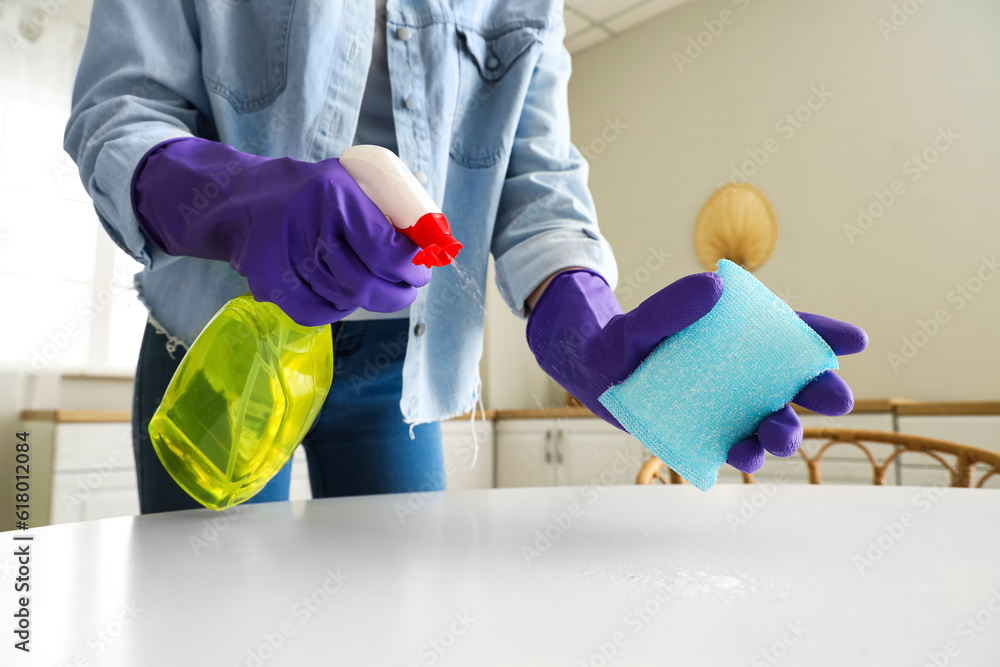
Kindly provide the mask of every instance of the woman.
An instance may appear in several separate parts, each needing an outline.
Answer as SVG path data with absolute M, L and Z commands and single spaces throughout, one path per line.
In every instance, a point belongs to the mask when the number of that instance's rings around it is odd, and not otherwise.
M 334 2 L 330 0 L 167 0 L 156 2 L 96 0 L 65 142 L 95 203 L 100 221 L 117 244 L 145 265 L 136 282 L 150 316 L 137 367 L 133 420 L 142 512 L 198 507 L 167 475 L 150 447 L 146 426 L 184 350 L 223 303 L 248 290 L 303 324 L 334 323 L 334 382 L 323 411 L 304 441 L 314 497 L 444 489 L 439 420 L 471 410 L 477 397 L 487 259 L 493 253 L 500 292 L 511 310 L 529 320 L 529 344 L 544 369 L 601 417 L 617 425 L 596 399 L 608 385 L 625 377 L 660 340 L 706 314 L 724 289 L 715 274 L 692 275 L 669 286 L 605 331 L 610 319 L 623 314 L 612 291 L 618 276 L 611 249 L 600 233 L 587 183 L 587 164 L 570 142 L 566 91 L 571 59 L 563 47 L 562 3 L 552 0 Z M 357 142 L 382 145 L 397 153 L 444 211 L 464 248 L 455 268 L 430 271 L 409 262 L 417 249 L 391 227 L 334 158 Z M 729 461 L 747 471 L 760 466 L 765 449 L 787 456 L 797 448 L 802 430 L 787 406 L 757 436 L 735 447 Z M 835 415 L 851 409 L 851 391 L 834 375 L 818 379 L 806 406 Z M 809 321 L 842 354 L 863 348 L 863 332 L 841 322 Z M 287 498 L 288 465 L 253 500 Z M 392 359 L 372 380 L 364 372 L 378 353 Z

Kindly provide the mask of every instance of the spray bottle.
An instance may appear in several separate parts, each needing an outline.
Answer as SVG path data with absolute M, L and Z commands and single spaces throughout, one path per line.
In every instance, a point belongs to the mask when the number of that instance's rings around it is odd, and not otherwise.
M 221 510 L 251 498 L 286 464 L 320 412 L 332 382 L 333 357 L 330 325 L 307 327 L 296 324 L 275 304 L 257 301 L 246 293 L 225 304 L 195 340 L 175 372 L 149 425 L 152 445 L 168 473 L 188 494 L 210 509 Z M 430 267 L 448 265 L 461 249 L 444 215 L 398 157 L 380 146 L 358 145 L 343 151 L 339 161 L 397 230 L 421 248 L 412 261 Z

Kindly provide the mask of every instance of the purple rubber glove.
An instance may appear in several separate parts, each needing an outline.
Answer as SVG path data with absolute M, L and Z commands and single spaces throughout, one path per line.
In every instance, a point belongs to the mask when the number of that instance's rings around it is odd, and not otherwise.
M 763 464 L 767 452 L 784 458 L 795 453 L 801 444 L 803 433 L 802 424 L 790 406 L 786 405 L 783 409 L 771 415 L 761 423 L 756 434 L 734 445 L 729 451 L 727 463 L 735 468 L 748 473 L 756 472 Z M 827 371 L 808 384 L 792 399 L 793 403 L 817 413 L 828 416 L 839 416 L 849 413 L 853 408 L 853 394 L 847 384 L 837 375 L 831 371 Z M 818 315 L 797 311 L 800 318 L 823 339 L 837 356 L 859 353 L 867 347 L 868 339 L 866 332 L 855 325 Z
M 623 428 L 597 399 L 609 387 L 626 379 L 662 340 L 694 323 L 709 312 L 721 297 L 724 285 L 716 273 L 693 274 L 672 283 L 644 301 L 634 310 L 624 313 L 612 290 L 598 274 L 585 270 L 571 270 L 559 274 L 548 285 L 530 313 L 527 328 L 528 343 L 541 368 L 598 416 L 617 427 Z M 802 426 L 793 410 L 787 405 L 761 422 L 756 434 L 730 449 L 729 464 L 748 473 L 760 469 L 766 452 L 786 457 L 797 451 L 802 439 Z M 853 407 L 853 396 L 847 384 L 833 373 L 824 373 L 802 390 L 793 402 L 825 415 L 846 415 Z M 867 335 L 856 326 L 819 316 L 799 312 L 800 317 L 822 337 L 838 355 L 859 352 L 867 345 Z
M 150 241 L 166 253 L 226 261 L 247 280 L 255 300 L 277 303 L 294 321 L 308 327 L 336 322 L 360 307 L 373 312 L 397 312 L 413 302 L 418 288 L 428 283 L 431 270 L 411 263 L 418 246 L 398 233 L 335 158 L 312 164 L 287 158 L 273 159 L 243 153 L 227 145 L 198 138 L 182 138 L 157 145 L 142 159 L 133 177 L 132 204 L 141 228 Z

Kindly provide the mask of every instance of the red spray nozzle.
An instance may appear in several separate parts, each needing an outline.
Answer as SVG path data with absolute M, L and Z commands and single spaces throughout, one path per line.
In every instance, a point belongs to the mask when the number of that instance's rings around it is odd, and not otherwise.
M 427 268 L 444 266 L 450 263 L 459 253 L 463 246 L 452 235 L 449 223 L 443 213 L 430 212 L 423 215 L 411 226 L 406 228 L 397 228 L 397 231 L 408 238 L 421 248 L 412 260 L 415 265 L 424 264 Z

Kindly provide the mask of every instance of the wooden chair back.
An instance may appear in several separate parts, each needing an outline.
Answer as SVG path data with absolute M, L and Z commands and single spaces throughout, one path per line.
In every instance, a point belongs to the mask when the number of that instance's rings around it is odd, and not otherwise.
M 822 483 L 821 463 L 825 454 L 835 445 L 847 445 L 859 448 L 872 466 L 872 481 L 874 485 L 885 485 L 888 468 L 905 452 L 914 452 L 928 456 L 949 471 L 951 487 L 982 488 L 986 481 L 995 475 L 1000 475 L 1000 454 L 972 446 L 915 435 L 891 432 L 838 428 L 804 428 L 803 440 L 820 440 L 825 441 L 814 454 L 809 455 L 802 446 L 797 453 L 805 460 L 810 484 Z M 658 481 L 667 484 L 681 484 L 686 483 L 680 476 L 655 457 L 651 457 L 640 470 L 636 479 L 636 484 L 653 484 Z M 865 443 L 880 443 L 894 446 L 894 451 L 880 462 Z M 754 483 L 753 475 L 742 473 L 743 483 L 748 484 Z M 985 466 L 977 480 L 977 465 Z

